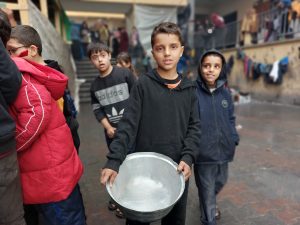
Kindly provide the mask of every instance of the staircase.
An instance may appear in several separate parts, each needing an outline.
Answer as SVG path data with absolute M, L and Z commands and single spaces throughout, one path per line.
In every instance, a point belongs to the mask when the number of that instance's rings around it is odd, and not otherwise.
M 90 87 L 92 82 L 95 78 L 95 77 L 99 75 L 99 71 L 93 66 L 89 59 L 83 59 L 80 61 L 76 61 L 76 63 L 78 79 L 85 79 L 85 82 L 80 85 L 79 94 L 80 103 L 88 103 L 91 101 L 90 92 Z

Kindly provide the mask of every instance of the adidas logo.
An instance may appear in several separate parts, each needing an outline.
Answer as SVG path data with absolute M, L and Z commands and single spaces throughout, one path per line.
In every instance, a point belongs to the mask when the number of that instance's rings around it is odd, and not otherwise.
M 113 106 L 112 108 L 112 112 L 111 116 L 110 114 L 107 114 L 107 116 L 110 122 L 114 123 L 118 123 L 121 119 L 123 116 L 125 108 L 121 110 L 120 110 L 119 114 L 117 111 Z

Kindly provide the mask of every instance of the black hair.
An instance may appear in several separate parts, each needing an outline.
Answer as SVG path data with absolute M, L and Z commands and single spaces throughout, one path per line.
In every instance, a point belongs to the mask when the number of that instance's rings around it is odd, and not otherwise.
M 92 43 L 88 45 L 87 50 L 87 54 L 89 58 L 90 58 L 92 54 L 103 51 L 107 52 L 109 55 L 111 52 L 108 46 L 102 43 Z
M 23 46 L 28 47 L 32 45 L 36 46 L 38 50 L 38 53 L 41 57 L 42 53 L 42 42 L 40 36 L 37 31 L 37 30 L 32 27 L 28 25 L 18 25 L 13 28 L 12 27 L 11 37 L 12 39 L 16 39 L 19 43 L 25 45 Z
M 164 22 L 162 23 L 161 23 L 153 29 L 153 31 L 151 35 L 151 45 L 153 48 L 156 35 L 161 34 L 159 33 L 169 34 L 173 34 L 177 36 L 182 46 L 184 45 L 184 43 L 179 26 L 177 24 L 170 22 Z
M 4 45 L 5 46 L 10 38 L 11 32 L 11 26 L 7 15 L 0 7 L 0 38 L 1 38 Z

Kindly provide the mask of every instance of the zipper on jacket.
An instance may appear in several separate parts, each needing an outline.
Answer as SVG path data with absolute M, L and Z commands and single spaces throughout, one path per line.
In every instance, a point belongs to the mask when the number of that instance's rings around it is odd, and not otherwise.
M 216 109 L 215 102 L 215 97 L 214 92 L 211 92 L 212 97 L 212 101 L 214 114 L 215 125 L 216 127 L 217 135 L 218 141 L 217 139 L 218 145 L 218 149 L 219 157 L 218 157 L 220 160 L 221 152 L 219 147 L 220 145 L 220 136 L 218 124 L 217 119 Z

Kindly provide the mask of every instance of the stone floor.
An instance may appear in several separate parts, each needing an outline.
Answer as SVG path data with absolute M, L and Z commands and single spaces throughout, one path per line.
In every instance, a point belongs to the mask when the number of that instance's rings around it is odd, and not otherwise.
M 218 200 L 223 215 L 217 225 L 300 225 L 300 107 L 277 105 L 266 103 L 251 103 L 236 106 L 237 123 L 243 127 L 239 131 L 241 140 L 236 152 L 235 159 L 230 165 L 229 179 L 227 184 L 221 193 Z M 85 173 L 80 182 L 85 204 L 88 225 L 124 225 L 124 220 L 116 218 L 115 214 L 107 209 L 108 196 L 104 187 L 99 184 L 99 171 L 104 164 L 107 151 L 102 129 L 93 116 L 90 104 L 82 104 L 79 116 L 81 142 L 80 155 L 85 167 Z M 186 225 L 200 225 L 200 217 L 197 190 L 192 177 L 189 192 Z

